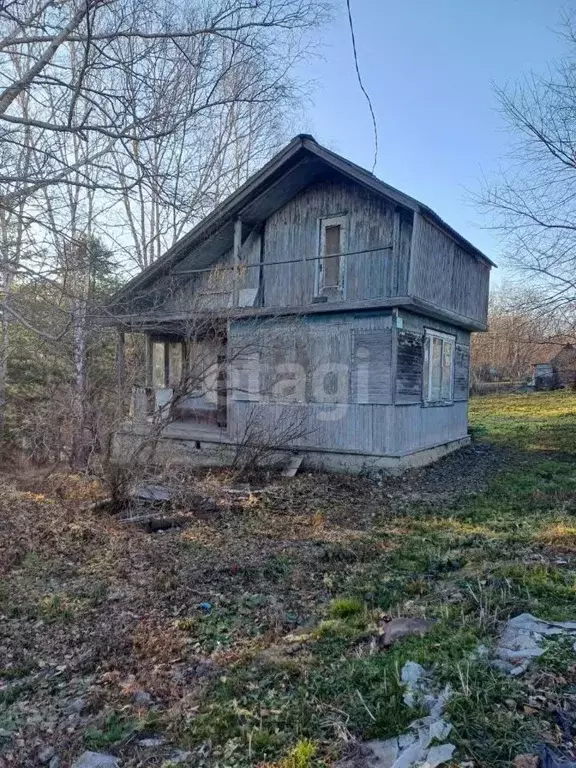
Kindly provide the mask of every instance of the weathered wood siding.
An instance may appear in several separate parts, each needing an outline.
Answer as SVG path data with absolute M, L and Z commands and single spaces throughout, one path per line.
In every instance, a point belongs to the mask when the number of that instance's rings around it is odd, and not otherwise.
M 428 448 L 461 438 L 466 436 L 468 427 L 467 402 L 456 402 L 450 406 L 426 407 L 420 405 L 394 406 L 393 411 L 393 440 L 395 453 L 401 455 Z
M 232 371 L 231 380 L 247 382 L 250 378 L 245 361 L 259 365 L 260 394 L 257 398 L 242 391 L 250 388 L 237 386 L 229 402 L 229 428 L 232 439 L 241 440 L 250 422 L 256 417 L 260 424 L 268 424 L 271 439 L 289 423 L 300 423 L 304 437 L 295 444 L 335 450 L 372 451 L 376 404 L 390 404 L 392 400 L 391 364 L 392 350 L 392 315 L 384 312 L 371 315 L 329 314 L 293 319 L 256 320 L 232 322 L 229 334 L 229 355 Z M 236 359 L 240 359 L 240 370 L 234 371 Z M 387 433 L 377 424 L 376 431 Z
M 325 404 L 392 403 L 391 363 L 392 359 L 392 317 L 390 313 L 359 315 L 340 313 L 283 319 L 251 320 L 231 323 L 229 338 L 229 358 L 232 369 L 238 362 L 245 376 L 248 364 L 257 365 L 260 382 L 260 401 L 272 403 L 320 403 Z
M 455 312 L 462 316 L 485 324 L 487 320 L 489 281 L 489 266 L 464 250 L 452 238 L 422 216 L 416 214 L 408 286 L 408 294 L 424 300 L 440 308 Z
M 357 185 L 343 181 L 327 181 L 314 184 L 281 208 L 266 221 L 264 236 L 264 307 L 302 306 L 311 303 L 314 296 L 317 261 L 310 261 L 319 255 L 319 223 L 322 218 L 344 215 L 346 219 L 346 252 L 367 251 L 346 257 L 342 266 L 344 270 L 344 298 L 350 300 L 406 295 L 412 219 L 411 213 L 397 214 L 395 223 L 395 206 Z M 277 263 L 294 258 L 302 260 L 298 263 L 284 264 Z M 394 245 L 393 250 L 369 250 Z
M 470 377 L 470 346 L 466 344 L 461 344 L 457 343 L 455 353 L 454 395 L 454 401 L 466 401 L 469 399 Z
M 173 278 L 170 288 L 166 290 L 161 310 L 168 312 L 192 312 L 204 309 L 224 309 L 233 307 L 235 301 L 241 306 L 255 306 L 261 279 L 260 274 L 260 266 L 262 242 L 262 230 L 258 228 L 253 231 L 246 232 L 237 263 L 235 268 L 233 249 L 231 248 L 209 268 L 196 274 Z
M 407 330 L 397 330 L 397 337 L 396 395 L 396 402 L 405 404 L 422 402 L 423 351 L 423 336 L 422 332 Z
M 192 313 L 206 309 L 224 309 L 232 306 L 234 279 L 232 250 L 230 248 L 210 270 L 191 275 L 186 275 L 172 280 L 171 287 L 166 293 L 162 305 L 162 310 L 168 313 Z
M 393 313 L 370 314 L 335 313 L 288 320 L 251 320 L 230 323 L 229 356 L 232 361 L 241 349 L 244 358 L 259 366 L 257 396 L 253 386 L 239 387 L 229 401 L 228 423 L 231 439 L 241 441 L 254 418 L 268 432 L 271 442 L 286 424 L 299 424 L 303 435 L 293 443 L 294 447 L 383 455 L 402 455 L 465 437 L 467 429 L 467 394 L 457 383 L 467 376 L 469 333 L 449 325 L 406 312 L 400 315 L 402 328 L 395 328 Z M 425 327 L 455 334 L 459 351 L 455 360 L 455 390 L 463 401 L 443 406 L 424 406 L 422 402 L 423 340 Z M 333 387 L 325 380 L 335 371 L 340 384 Z M 246 382 L 246 367 L 242 362 L 240 377 Z M 393 379 L 393 371 L 398 370 L 397 379 Z
M 232 440 L 241 441 L 250 425 L 257 418 L 259 425 L 269 425 L 264 431 L 271 444 L 278 445 L 277 436 L 290 425 L 296 424 L 302 437 L 291 442 L 290 447 L 305 447 L 331 451 L 357 452 L 369 454 L 375 452 L 373 432 L 375 422 L 380 421 L 381 415 L 375 416 L 375 410 L 380 414 L 393 406 L 357 405 L 348 404 L 339 406 L 320 404 L 304 404 L 254 403 L 240 402 L 234 404 L 233 417 L 229 432 Z M 385 428 L 383 431 L 387 436 L 390 432 Z
M 446 310 L 468 320 L 486 324 L 489 281 L 489 268 L 484 262 L 467 252 L 450 237 L 420 214 L 414 214 L 356 184 L 342 180 L 326 180 L 313 183 L 252 230 L 245 224 L 239 258 L 235 269 L 232 247 L 213 263 L 214 272 L 176 278 L 163 295 L 162 310 L 168 312 L 185 312 L 200 308 L 229 308 L 235 305 L 272 308 L 303 307 L 312 304 L 316 297 L 321 220 L 332 217 L 343 217 L 345 234 L 343 248 L 349 255 L 341 258 L 342 290 L 322 294 L 329 301 L 353 301 L 413 297 L 426 301 L 438 310 Z M 193 253 L 186 260 L 193 265 Z
M 400 405 L 422 403 L 424 338 L 426 328 L 454 335 L 456 342 L 454 364 L 454 401 L 468 400 L 470 333 L 454 325 L 402 310 L 399 314 L 402 326 L 398 331 L 398 350 L 396 380 L 396 403 Z
M 426 408 L 419 406 L 370 405 L 350 404 L 335 406 L 319 404 L 276 404 L 236 402 L 233 409 L 233 421 L 229 422 L 229 433 L 232 440 L 241 441 L 246 433 L 247 426 L 256 418 L 260 424 L 269 424 L 268 436 L 272 444 L 284 424 L 303 424 L 303 437 L 292 442 L 290 447 L 342 452 L 353 452 L 378 455 L 402 456 L 465 437 L 467 433 L 467 403 L 461 402 L 442 408 Z

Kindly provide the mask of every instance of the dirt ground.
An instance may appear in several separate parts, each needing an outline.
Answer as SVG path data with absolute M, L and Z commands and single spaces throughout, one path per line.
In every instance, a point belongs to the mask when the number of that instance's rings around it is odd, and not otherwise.
M 382 680 L 401 658 L 366 650 L 378 622 L 390 615 L 435 616 L 437 638 L 405 647 L 406 654 L 419 655 L 443 675 L 444 652 L 459 653 L 497 632 L 498 623 L 518 609 L 541 610 L 549 584 L 545 577 L 540 596 L 529 598 L 524 575 L 494 573 L 516 559 L 525 568 L 535 550 L 547 564 L 562 551 L 562 596 L 556 576 L 551 576 L 557 601 L 573 600 L 572 541 L 566 523 L 573 498 L 572 465 L 549 456 L 534 457 L 503 441 L 477 442 L 433 466 L 395 478 L 352 478 L 303 473 L 290 480 L 272 476 L 230 493 L 228 477 L 223 472 L 179 478 L 195 495 L 181 493 L 176 504 L 182 527 L 151 533 L 87 506 L 102 493 L 96 480 L 60 472 L 43 479 L 39 473 L 10 473 L 0 478 L 0 766 L 67 766 L 86 749 L 117 755 L 122 766 L 220 765 L 294 768 L 335 763 L 357 739 L 383 737 L 399 731 L 411 713 L 403 713 L 392 682 L 383 703 Z M 478 765 L 505 765 L 534 734 L 533 722 L 513 724 L 514 738 L 492 734 L 495 750 L 480 751 L 478 734 L 458 728 L 458 711 L 453 712 L 459 754 Z M 507 594 L 488 620 L 478 620 L 477 589 L 503 592 L 502 578 L 508 579 Z M 515 503 L 526 504 L 535 504 L 530 535 L 518 529 Z M 498 693 L 496 709 L 518 692 Z M 196 504 L 197 493 L 212 500 L 208 507 Z M 474 730 L 482 713 L 466 714 Z M 545 540 L 563 522 L 558 538 Z M 430 646 L 440 648 L 438 658 L 430 656 Z M 528 487 L 534 472 L 541 479 Z

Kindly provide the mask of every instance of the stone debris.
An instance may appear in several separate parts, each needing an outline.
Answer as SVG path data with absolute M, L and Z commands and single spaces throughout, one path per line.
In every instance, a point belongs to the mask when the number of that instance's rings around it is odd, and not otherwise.
M 538 755 L 532 754 L 521 754 L 516 757 L 513 764 L 515 768 L 539 768 L 540 764 L 540 759 Z
M 118 768 L 119 764 L 119 759 L 109 754 L 86 751 L 72 763 L 72 768 Z
M 159 747 L 164 745 L 166 740 L 161 736 L 156 737 L 150 737 L 141 739 L 137 742 L 139 746 L 147 749 Z
M 525 672 L 533 659 L 542 655 L 545 651 L 543 644 L 545 638 L 554 636 L 567 635 L 576 637 L 576 622 L 562 622 L 544 621 L 528 613 L 524 613 L 509 620 L 505 626 L 496 649 L 496 659 L 492 664 L 511 676 L 519 676 Z
M 420 618 L 402 617 L 398 617 L 384 623 L 380 628 L 382 645 L 389 646 L 398 640 L 406 636 L 413 635 L 422 636 L 428 632 L 434 625 L 434 621 Z
M 379 740 L 370 741 L 362 745 L 364 759 L 362 765 L 366 768 L 435 768 L 451 761 L 456 746 L 448 742 L 431 746 L 432 742 L 444 742 L 451 730 L 451 725 L 441 717 L 445 707 L 451 696 L 451 690 L 448 685 L 440 694 L 432 694 L 431 681 L 423 667 L 415 662 L 409 661 L 404 666 L 401 673 L 401 678 L 405 688 L 404 701 L 407 706 L 411 707 L 424 705 L 430 714 L 411 723 L 407 732 L 394 738 L 383 741 Z

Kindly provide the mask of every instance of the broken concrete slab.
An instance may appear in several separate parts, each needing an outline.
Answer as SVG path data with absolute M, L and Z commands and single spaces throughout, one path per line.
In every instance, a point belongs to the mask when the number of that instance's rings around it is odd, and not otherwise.
M 532 659 L 541 656 L 545 651 L 543 644 L 545 638 L 549 637 L 565 635 L 576 637 L 576 621 L 561 622 L 547 621 L 538 618 L 528 613 L 524 613 L 512 618 L 506 623 L 496 650 L 495 666 L 511 676 L 517 676 L 526 671 Z

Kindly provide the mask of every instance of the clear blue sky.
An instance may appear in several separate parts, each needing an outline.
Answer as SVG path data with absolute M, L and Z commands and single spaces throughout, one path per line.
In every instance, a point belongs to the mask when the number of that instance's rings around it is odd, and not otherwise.
M 510 139 L 497 108 L 492 82 L 502 86 L 531 71 L 545 72 L 549 63 L 565 52 L 565 43 L 558 35 L 562 11 L 574 6 L 559 0 L 351 0 L 361 72 L 376 112 L 380 146 L 376 176 L 426 203 L 497 262 L 502 262 L 497 235 L 482 228 L 487 222 L 471 203 L 467 190 L 478 190 L 482 175 L 490 178 L 502 163 Z M 304 74 L 316 82 L 306 125 L 298 128 L 312 133 L 322 143 L 371 170 L 373 154 L 372 128 L 369 113 L 356 79 L 344 0 L 337 0 L 334 21 L 323 33 L 322 59 L 314 61 Z

